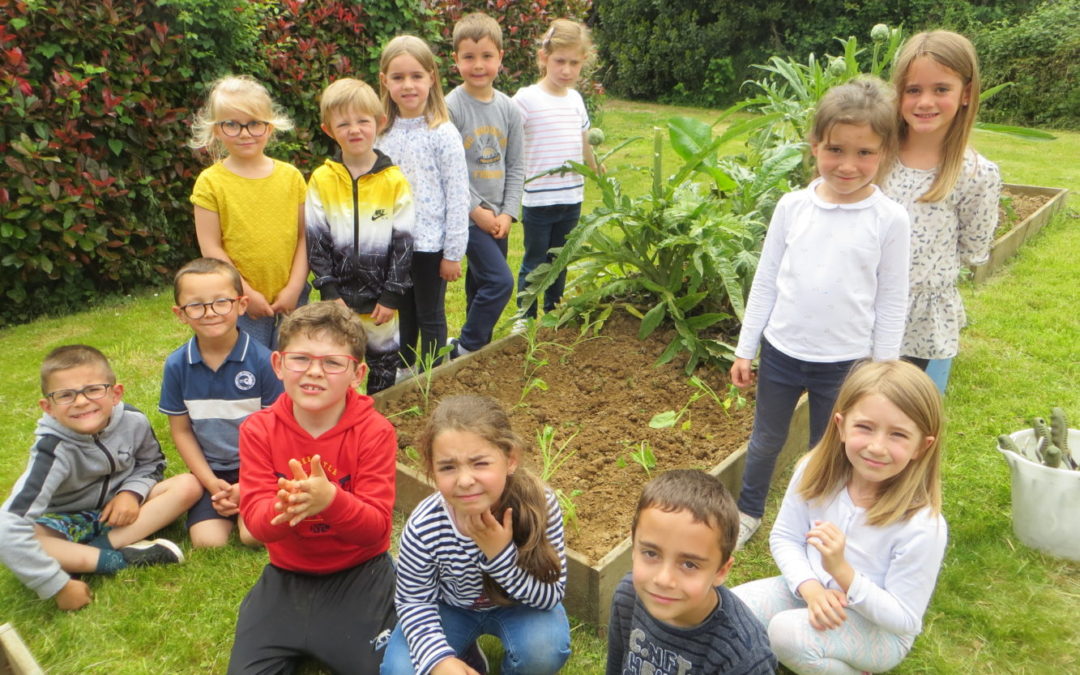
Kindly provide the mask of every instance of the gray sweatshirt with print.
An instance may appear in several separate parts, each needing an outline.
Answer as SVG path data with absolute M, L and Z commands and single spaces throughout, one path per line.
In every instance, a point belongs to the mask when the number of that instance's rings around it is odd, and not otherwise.
M 60 591 L 70 578 L 56 560 L 47 555 L 34 536 L 34 521 L 44 513 L 67 513 L 85 510 L 99 510 L 120 491 L 131 491 L 143 502 L 154 485 L 163 478 L 165 459 L 146 415 L 132 406 L 125 404 L 114 408 L 108 426 L 95 436 L 73 432 L 48 414 L 43 415 L 35 432 L 37 439 L 31 450 L 27 468 L 15 484 L 11 494 L 0 508 L 0 561 L 14 572 L 19 580 L 43 598 L 51 597 Z

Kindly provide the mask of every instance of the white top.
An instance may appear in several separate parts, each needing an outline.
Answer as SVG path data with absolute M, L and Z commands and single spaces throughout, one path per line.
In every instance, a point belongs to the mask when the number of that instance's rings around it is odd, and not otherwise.
M 820 177 L 806 188 L 783 195 L 775 210 L 766 236 L 745 312 L 735 356 L 742 358 L 755 358 L 763 334 L 773 346 L 790 357 L 809 362 L 839 362 L 872 356 L 875 360 L 898 359 L 907 306 L 909 251 L 908 216 L 902 207 L 890 200 L 876 187 L 869 198 L 853 204 L 835 204 L 822 200 L 816 192 Z
M 943 558 L 947 540 L 947 524 L 941 515 L 933 515 L 928 507 L 906 520 L 882 527 L 866 524 L 866 509 L 854 505 L 846 488 L 825 499 L 808 503 L 798 494 L 797 487 L 807 462 L 803 461 L 797 468 L 788 487 L 770 537 L 771 552 L 792 594 L 805 581 L 815 579 L 828 589 L 841 590 L 839 584 L 824 570 L 820 553 L 806 542 L 805 535 L 815 520 L 831 522 L 844 533 L 846 540 L 844 556 L 856 573 L 847 593 L 848 609 L 855 611 L 887 631 L 913 638 L 922 631 L 922 618 L 934 589 Z
M 524 128 L 525 148 L 525 182 L 522 206 L 532 206 L 582 203 L 584 196 L 584 178 L 576 172 L 553 174 L 531 181 L 529 179 L 545 171 L 562 166 L 568 160 L 583 163 L 583 132 L 591 126 L 583 99 L 576 90 L 568 89 L 565 96 L 555 96 L 547 92 L 538 83 L 521 88 L 512 98 L 520 110 Z
M 451 261 L 459 261 L 464 257 L 468 236 L 470 194 L 465 156 L 460 134 L 452 123 L 448 121 L 432 129 L 424 116 L 414 118 L 398 118 L 392 127 L 378 137 L 375 147 L 387 155 L 401 170 L 411 186 L 415 213 L 413 236 L 413 251 L 432 253 L 442 252 L 444 258 Z
M 901 348 L 903 355 L 930 359 L 951 358 L 957 354 L 959 331 L 967 322 L 961 297 L 956 287 L 956 281 L 962 266 L 981 264 L 987 260 L 998 218 L 998 204 L 1001 188 L 1000 171 L 996 165 L 969 148 L 965 155 L 963 170 L 953 190 L 942 202 L 927 203 L 915 201 L 928 191 L 937 174 L 937 169 L 923 170 L 910 168 L 897 161 L 882 186 L 883 192 L 907 209 L 911 219 L 911 261 L 907 324 Z

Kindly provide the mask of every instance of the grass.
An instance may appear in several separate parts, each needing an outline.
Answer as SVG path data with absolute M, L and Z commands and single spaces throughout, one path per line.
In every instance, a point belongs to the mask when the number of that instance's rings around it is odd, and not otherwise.
M 946 516 L 950 524 L 950 542 L 939 583 L 914 650 L 897 672 L 1075 672 L 1080 669 L 1080 566 L 1023 548 L 1011 534 L 1008 468 L 993 447 L 996 435 L 1023 427 L 1026 418 L 1058 404 L 1080 421 L 1080 313 L 1074 261 L 1080 259 L 1080 231 L 1075 216 L 1065 215 L 1046 228 L 1005 271 L 983 286 L 963 288 L 971 324 L 964 333 L 946 402 L 949 422 L 944 471 Z M 178 567 L 125 571 L 113 578 L 89 578 L 95 602 L 74 614 L 58 612 L 51 601 L 39 601 L 6 570 L 0 570 L 0 622 L 13 622 L 43 667 L 54 673 L 224 672 L 231 646 L 237 606 L 265 563 L 265 554 L 234 545 L 226 549 L 188 551 L 188 563 Z M 0 492 L 6 496 L 23 469 L 38 416 L 37 368 L 44 353 L 56 345 L 80 341 L 95 344 L 108 354 L 126 390 L 124 399 L 149 413 L 169 461 L 171 475 L 183 466 L 169 438 L 167 420 L 156 411 L 163 358 L 190 335 L 170 314 L 171 293 L 160 289 L 108 300 L 83 313 L 0 330 L 0 352 L 5 355 L 7 376 L 0 384 Z M 978 131 L 973 143 L 1000 166 L 1007 182 L 1070 187 L 1075 208 L 1080 190 L 1080 133 L 1061 132 L 1059 140 L 1039 145 Z M 676 113 L 712 120 L 715 112 L 609 100 L 602 121 L 610 147 L 633 135 L 647 135 L 654 123 Z M 605 644 L 592 626 L 573 623 L 573 656 L 564 672 L 590 674 L 603 671 Z M 776 573 L 763 535 L 738 556 L 729 584 Z M 636 143 L 608 163 L 632 191 L 648 189 L 642 168 L 649 164 L 647 143 Z M 447 295 L 452 335 L 463 319 L 463 294 L 460 282 Z M 511 267 L 516 270 L 521 252 L 520 227 L 511 238 Z M 183 529 L 174 525 L 164 534 L 187 544 Z M 779 493 L 775 490 L 766 518 L 775 515 Z M 498 647 L 485 639 L 490 654 Z

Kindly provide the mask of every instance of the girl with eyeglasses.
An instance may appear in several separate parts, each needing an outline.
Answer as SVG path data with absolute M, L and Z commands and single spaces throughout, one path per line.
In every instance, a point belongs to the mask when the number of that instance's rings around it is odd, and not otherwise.
M 292 130 L 292 121 L 275 105 L 265 87 L 248 76 L 228 76 L 215 82 L 193 125 L 191 147 L 206 150 L 214 163 L 198 176 L 192 196 L 197 240 L 202 255 L 230 262 L 240 271 L 248 304 L 246 314 L 240 317 L 237 325 L 272 350 L 276 347 L 276 329 L 279 318 L 306 302 L 308 270 L 304 221 L 305 182 L 298 168 L 267 156 L 263 151 L 275 132 Z

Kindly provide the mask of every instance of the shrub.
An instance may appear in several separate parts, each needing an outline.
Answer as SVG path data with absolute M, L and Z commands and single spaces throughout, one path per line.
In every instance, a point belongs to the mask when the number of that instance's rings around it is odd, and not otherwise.
M 982 63 L 982 75 L 985 88 L 1008 82 L 1014 83 L 997 94 L 980 113 L 985 119 L 1035 125 L 1080 127 L 1080 40 L 1080 33 L 1075 29 L 1080 23 L 1080 0 L 1049 0 L 1021 19 L 999 22 L 974 38 Z
M 182 147 L 187 133 L 180 122 L 192 97 L 180 66 L 190 63 L 178 34 L 169 29 L 170 10 L 145 1 L 88 3 L 63 0 L 43 4 L 0 0 L 5 23 L 0 25 L 0 48 L 5 54 L 0 70 L 0 146 L 7 170 L 0 182 L 0 267 L 5 278 L 0 324 L 27 320 L 38 314 L 80 306 L 100 293 L 157 281 L 182 257 L 190 255 L 189 221 L 174 217 L 186 200 L 193 167 L 192 157 Z

